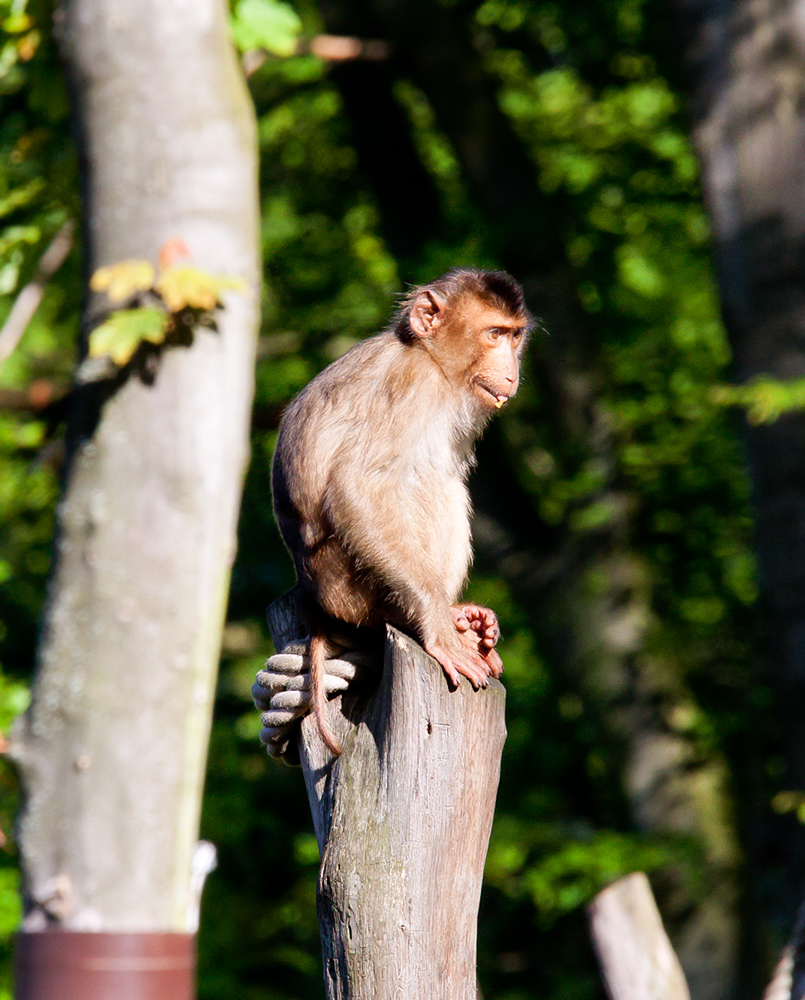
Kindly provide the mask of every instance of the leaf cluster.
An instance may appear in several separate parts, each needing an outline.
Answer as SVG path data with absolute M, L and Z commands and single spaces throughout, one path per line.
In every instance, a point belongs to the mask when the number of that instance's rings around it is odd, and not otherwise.
M 90 290 L 105 294 L 111 304 L 128 304 L 128 308 L 117 309 L 92 329 L 89 336 L 88 353 L 91 359 L 109 358 L 119 367 L 126 365 L 144 341 L 155 346 L 170 343 L 192 343 L 192 330 L 205 320 L 209 324 L 212 320 L 211 313 L 222 305 L 221 297 L 225 291 L 243 291 L 244 281 L 230 276 L 217 276 L 188 265 L 166 265 L 157 273 L 148 260 L 127 260 L 98 269 L 90 279 Z

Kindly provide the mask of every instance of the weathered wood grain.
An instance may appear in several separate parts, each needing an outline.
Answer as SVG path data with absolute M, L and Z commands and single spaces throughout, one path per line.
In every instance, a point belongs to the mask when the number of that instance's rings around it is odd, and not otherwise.
M 476 931 L 482 876 L 491 828 L 505 733 L 503 686 L 497 681 L 475 693 L 467 681 L 451 692 L 439 665 L 412 640 L 391 627 L 386 634 L 385 659 L 377 690 L 368 696 L 346 696 L 330 701 L 331 719 L 344 748 L 336 760 L 323 745 L 313 719 L 302 720 L 300 755 L 322 858 L 317 898 L 328 1000 L 476 1000 Z M 269 619 L 278 649 L 298 631 L 292 601 L 284 600 L 271 608 Z

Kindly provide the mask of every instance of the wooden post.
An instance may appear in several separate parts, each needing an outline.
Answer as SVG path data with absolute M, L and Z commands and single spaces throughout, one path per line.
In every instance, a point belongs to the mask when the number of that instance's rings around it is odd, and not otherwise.
M 614 1000 L 690 1000 L 690 995 L 683 971 L 664 929 L 647 877 L 639 871 L 620 879 L 598 894 L 589 906 L 591 932 L 609 996 Z
M 314 720 L 306 716 L 301 725 L 300 755 L 322 861 L 317 891 L 327 1000 L 476 1000 L 476 929 L 482 877 L 493 816 L 505 730 L 505 692 L 498 680 L 476 693 L 467 680 L 451 692 L 440 667 L 414 641 L 392 628 L 387 629 L 382 675 L 371 695 L 350 694 L 330 701 L 329 711 L 344 752 L 335 760 L 321 741 Z M 284 598 L 269 609 L 269 622 L 277 649 L 300 634 L 292 599 Z

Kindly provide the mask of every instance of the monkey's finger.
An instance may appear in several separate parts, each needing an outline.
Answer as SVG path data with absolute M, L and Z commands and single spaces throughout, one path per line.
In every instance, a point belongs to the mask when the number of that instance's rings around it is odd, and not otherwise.
M 296 720 L 301 713 L 285 712 L 265 712 L 261 718 L 262 729 L 261 732 L 261 739 L 263 738 L 262 734 L 269 733 L 276 734 L 273 736 L 266 736 L 264 742 L 269 738 L 276 738 L 276 735 L 281 734 L 286 731 L 288 726 Z
M 307 656 L 297 653 L 289 653 L 284 651 L 281 653 L 275 654 L 268 659 L 266 666 L 271 672 L 280 673 L 291 675 L 300 673 L 304 670 L 307 660 Z
M 280 691 L 274 694 L 270 703 L 270 711 L 306 709 L 309 705 L 310 701 L 310 694 L 308 690 L 297 689 L 291 690 Z
M 263 710 L 267 708 L 276 690 L 282 688 L 264 686 L 258 679 L 253 685 L 251 689 L 251 695 L 255 705 L 258 710 Z
M 310 640 L 310 636 L 305 636 L 305 637 L 293 640 L 287 643 L 279 653 L 284 654 L 306 655 L 309 647 Z
M 498 678 L 501 676 L 504 670 L 504 666 L 499 654 L 494 650 L 490 650 L 484 657 L 485 661 L 488 665 L 490 672 L 494 678 Z
M 252 696 L 255 707 L 258 711 L 263 711 L 267 709 L 270 703 L 271 695 L 267 693 L 265 694 L 258 692 L 257 693 L 253 687 L 252 692 Z
M 325 661 L 325 675 L 341 678 L 348 681 L 353 680 L 356 675 L 357 671 L 356 665 L 348 660 L 340 658 L 333 658 Z
M 308 686 L 309 674 L 305 673 L 294 675 L 288 675 L 267 671 L 263 671 L 258 674 L 258 678 L 252 690 L 253 698 L 255 694 L 255 688 L 259 697 L 264 698 L 266 694 L 273 696 L 277 691 L 292 690 L 299 690 Z
M 285 687 L 297 682 L 298 677 L 307 675 L 309 667 L 308 656 L 287 655 L 283 653 L 270 657 L 266 665 L 267 669 L 258 672 L 255 683 L 261 688 L 271 690 Z M 325 672 L 351 680 L 355 677 L 361 664 L 345 658 L 333 658 L 325 661 Z
M 488 608 L 471 603 L 462 606 L 461 609 L 468 618 L 486 620 L 491 623 L 498 620 L 495 612 Z
M 455 657 L 454 664 L 459 673 L 468 678 L 473 686 L 476 690 L 481 687 L 486 687 L 488 683 L 489 669 L 486 663 L 479 655 L 468 652 L 465 656 Z
M 459 688 L 461 678 L 459 673 L 451 666 L 442 664 L 442 668 L 452 686 L 455 688 Z
M 325 673 L 324 682 L 325 691 L 329 694 L 345 691 L 349 686 L 349 679 L 333 675 L 329 673 Z
M 495 647 L 500 638 L 500 630 L 496 625 L 485 630 L 480 639 L 481 644 L 489 648 Z
M 475 690 L 485 687 L 488 685 L 487 674 L 481 671 L 477 671 L 470 668 L 464 668 L 461 672 L 470 682 Z
M 278 693 L 289 690 L 300 690 L 307 687 L 309 678 L 306 674 L 293 677 L 289 677 L 281 675 L 271 675 L 264 671 L 264 676 L 252 686 L 251 693 L 255 706 L 258 710 L 263 711 L 269 708 L 273 699 Z
M 260 742 L 266 745 L 277 744 L 287 739 L 287 723 L 281 726 L 267 726 L 262 729 L 259 735 Z
M 272 702 L 268 709 L 260 716 L 260 720 L 264 726 L 286 726 L 307 712 L 310 707 L 310 702 L 307 694 L 297 702 L 282 702 L 278 705 Z

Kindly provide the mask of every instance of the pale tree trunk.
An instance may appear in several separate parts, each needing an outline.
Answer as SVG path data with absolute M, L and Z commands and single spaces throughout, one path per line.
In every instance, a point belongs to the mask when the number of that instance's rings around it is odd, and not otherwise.
M 191 874 L 197 839 L 207 743 L 243 475 L 246 467 L 258 305 L 259 264 L 255 126 L 253 112 L 228 36 L 224 0 L 72 0 L 58 14 L 74 97 L 84 184 L 87 271 L 133 257 L 155 261 L 160 246 L 173 237 L 183 240 L 200 269 L 244 277 L 246 290 L 228 295 L 214 330 L 196 329 L 191 346 L 166 349 L 148 378 L 138 375 L 81 386 L 71 418 L 66 486 L 60 509 L 56 561 L 40 645 L 32 707 L 15 734 L 15 754 L 22 771 L 26 799 L 20 828 L 25 900 L 18 996 L 71 996 L 62 959 L 32 987 L 30 974 L 50 961 L 36 950 L 51 928 L 73 933 L 73 954 L 100 950 L 110 960 L 85 962 L 81 997 L 131 995 L 85 971 L 89 968 L 132 970 L 155 982 L 172 960 L 149 957 L 159 935 L 184 935 L 190 942 L 197 927 L 199 880 Z M 146 985 L 135 996 L 163 996 Z M 114 958 L 125 947 L 126 961 Z
M 711 215 L 723 313 L 734 354 L 735 378 L 741 383 L 763 374 L 778 379 L 805 378 L 805 35 L 805 4 L 800 0 L 677 0 L 690 72 L 694 136 L 700 158 L 706 200 Z M 805 416 L 795 413 L 766 426 L 747 427 L 746 435 L 753 484 L 762 590 L 769 624 L 769 667 L 777 692 L 778 731 L 788 767 L 784 788 L 805 791 Z M 803 893 L 802 828 L 793 815 L 783 821 L 788 829 L 778 829 L 772 852 L 787 866 L 773 907 L 790 919 Z

